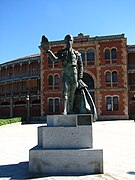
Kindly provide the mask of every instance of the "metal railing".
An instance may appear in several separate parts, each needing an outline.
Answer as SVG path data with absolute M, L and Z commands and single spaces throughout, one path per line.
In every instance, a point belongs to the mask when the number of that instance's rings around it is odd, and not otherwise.
M 37 72 L 33 71 L 35 72 L 25 73 L 16 74 L 8 76 L 0 77 L 0 82 L 5 81 L 7 81 L 17 79 L 25 78 L 38 77 L 41 75 L 39 74 L 41 73 Z

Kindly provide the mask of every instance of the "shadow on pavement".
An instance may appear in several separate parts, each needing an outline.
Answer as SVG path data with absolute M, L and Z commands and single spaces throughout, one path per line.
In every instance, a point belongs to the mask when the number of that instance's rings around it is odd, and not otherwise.
M 127 172 L 127 174 L 131 175 L 135 175 L 135 171 L 131 171 Z
M 44 178 L 46 179 L 47 177 L 51 177 L 49 174 L 48 176 L 44 174 L 37 174 L 29 173 L 28 170 L 28 162 L 21 162 L 17 164 L 1 165 L 0 168 L 0 179 L 3 180 L 5 178 L 7 178 L 11 180 L 17 180 L 34 179 L 32 180 L 39 178 Z M 97 177 L 102 179 L 103 174 L 99 174 L 95 176 L 97 176 Z M 83 175 L 83 176 L 80 177 L 83 178 L 87 177 L 87 175 Z M 74 177 L 78 178 L 80 176 L 76 176 L 72 175 L 72 177 Z M 58 175 L 55 177 L 60 176 L 62 175 Z M 62 177 L 66 177 L 64 179 L 67 177 L 65 176 Z M 69 175 L 68 175 L 69 177 L 71 176 Z M 90 174 L 89 176 L 91 176 Z
M 0 178 L 4 178 L 17 179 L 21 179 L 28 178 L 28 162 L 20 162 L 19 164 L 15 164 L 3 165 L 0 166 Z
M 1 165 L 0 168 L 0 179 L 5 178 L 9 178 L 11 180 L 16 180 L 20 179 L 18 180 L 25 179 L 32 179 L 46 177 L 48 176 L 43 176 L 42 174 L 42 176 L 38 174 L 34 174 L 34 175 L 29 173 L 28 170 L 28 162 L 21 162 L 17 164 Z

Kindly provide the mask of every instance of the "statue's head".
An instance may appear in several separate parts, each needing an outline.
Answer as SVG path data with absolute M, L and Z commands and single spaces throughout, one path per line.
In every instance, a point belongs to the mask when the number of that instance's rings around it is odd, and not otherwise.
M 69 35 L 66 35 L 64 39 L 66 44 L 67 49 L 68 48 L 72 47 L 73 41 L 73 36 L 68 34 Z

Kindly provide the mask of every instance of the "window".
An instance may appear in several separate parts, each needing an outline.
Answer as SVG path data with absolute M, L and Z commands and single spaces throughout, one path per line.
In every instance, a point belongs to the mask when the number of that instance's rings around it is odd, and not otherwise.
M 110 96 L 106 97 L 106 110 L 109 111 L 118 111 L 118 96 Z
M 55 112 L 59 112 L 59 98 L 56 98 L 55 101 Z
M 118 76 L 117 71 L 112 71 L 114 72 L 107 71 L 105 75 L 105 78 L 106 86 L 110 87 L 113 86 L 117 86 L 118 78 Z
M 48 81 L 48 85 L 51 86 L 53 86 L 53 75 L 49 75 Z
M 114 96 L 113 99 L 113 110 L 116 111 L 118 110 L 118 96 Z
M 90 61 L 91 62 L 95 60 L 95 54 L 93 49 L 91 49 L 87 51 L 87 61 Z
M 111 74 L 108 70 L 106 73 L 106 80 L 107 84 L 109 82 L 111 82 Z
M 115 48 L 114 47 L 111 51 L 111 56 L 112 60 L 117 59 L 117 53 Z
M 117 52 L 116 48 L 112 48 L 111 51 L 108 47 L 108 49 L 105 49 L 105 60 L 108 60 L 110 62 L 111 60 L 112 63 L 116 63 L 117 56 Z
M 117 76 L 117 72 L 115 71 L 113 71 L 112 74 L 112 82 L 118 82 Z
M 59 79 L 59 74 L 55 74 L 57 75 L 49 75 L 48 79 L 48 83 L 49 89 L 59 89 L 59 85 L 60 81 L 59 82 L 60 77 Z
M 52 113 L 53 111 L 53 99 L 49 99 L 48 107 L 49 106 L 48 108 L 49 110 L 49 113 Z
M 112 106 L 111 97 L 107 97 L 106 100 L 106 107 L 107 111 L 111 111 L 112 110 Z
M 84 50 L 80 50 L 81 55 L 83 63 L 85 60 L 85 51 Z
M 59 85 L 59 77 L 60 76 L 56 75 L 54 77 L 54 85 L 57 86 Z
M 105 60 L 110 60 L 110 51 L 111 50 L 107 49 L 105 51 Z
M 48 103 L 48 107 L 49 113 L 58 113 L 59 112 L 59 108 L 60 100 L 59 98 L 49 98 Z

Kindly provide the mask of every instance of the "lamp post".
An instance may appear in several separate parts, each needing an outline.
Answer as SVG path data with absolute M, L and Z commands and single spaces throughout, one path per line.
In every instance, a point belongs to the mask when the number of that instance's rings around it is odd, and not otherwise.
M 27 106 L 27 123 L 31 122 L 30 121 L 30 96 L 28 95 L 26 96 Z

